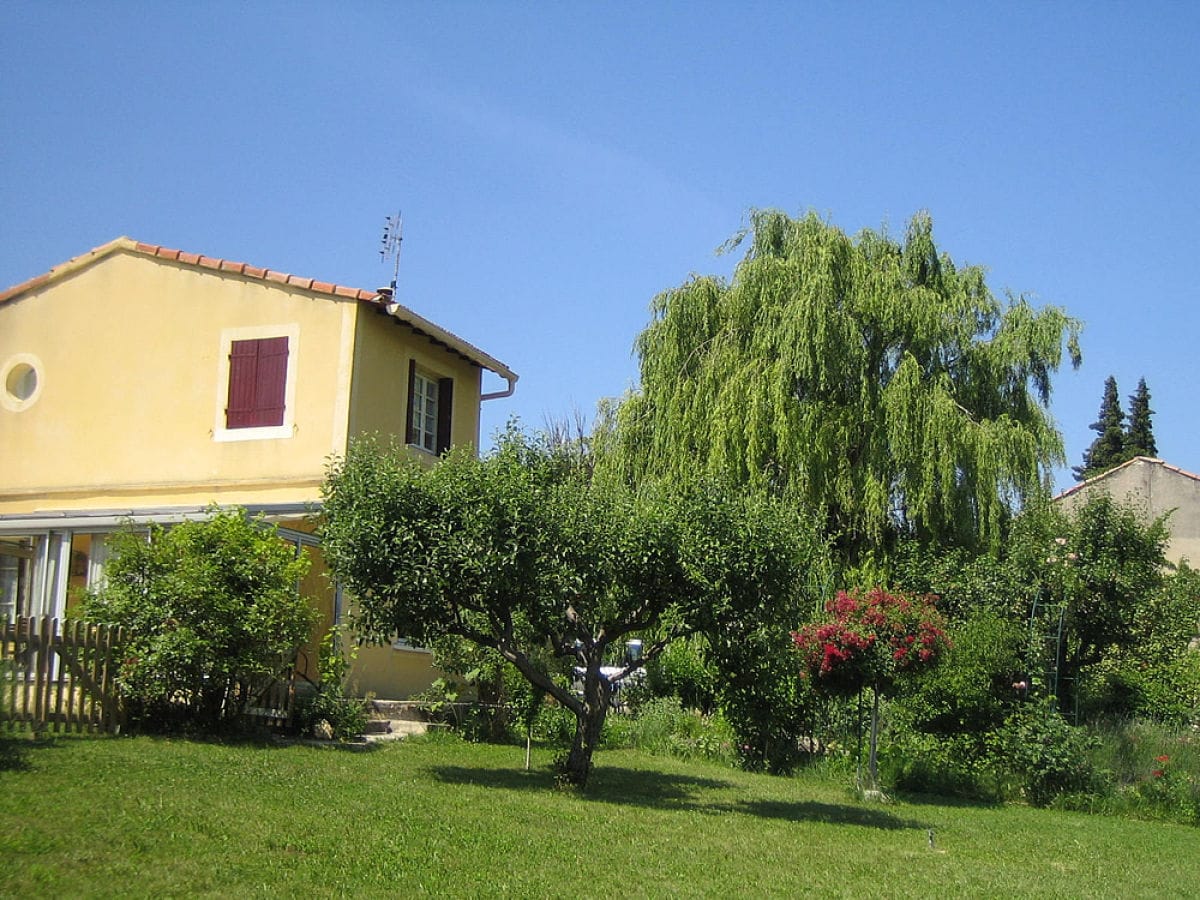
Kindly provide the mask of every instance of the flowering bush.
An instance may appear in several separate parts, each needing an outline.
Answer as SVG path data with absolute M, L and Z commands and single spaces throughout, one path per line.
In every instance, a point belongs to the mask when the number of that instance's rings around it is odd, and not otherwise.
M 1134 787 L 1141 813 L 1193 824 L 1200 823 L 1200 782 L 1180 767 L 1171 763 L 1171 756 L 1163 754 L 1155 757 L 1156 768 L 1152 769 L 1148 778 L 1141 779 Z
M 802 673 L 824 689 L 837 693 L 851 694 L 868 685 L 885 691 L 899 674 L 931 668 L 949 646 L 942 615 L 935 609 L 933 596 L 912 596 L 890 593 L 878 586 L 865 594 L 842 591 L 825 605 L 831 621 L 811 624 L 792 634 L 793 640 L 802 657 Z

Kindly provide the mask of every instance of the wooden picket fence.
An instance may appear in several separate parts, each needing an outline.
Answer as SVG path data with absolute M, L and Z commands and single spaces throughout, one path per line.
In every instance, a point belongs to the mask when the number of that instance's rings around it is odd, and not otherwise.
M 273 680 L 264 687 L 260 687 L 257 692 L 251 694 L 251 700 L 242 713 L 244 717 L 260 725 L 279 730 L 291 729 L 295 709 L 296 687 L 296 673 L 294 664 L 287 675 Z
M 119 628 L 76 621 L 62 622 L 56 618 L 45 617 L 37 619 L 22 618 L 12 622 L 0 622 L 0 722 L 38 732 L 61 731 L 119 733 L 125 725 L 124 709 L 115 683 L 123 634 Z

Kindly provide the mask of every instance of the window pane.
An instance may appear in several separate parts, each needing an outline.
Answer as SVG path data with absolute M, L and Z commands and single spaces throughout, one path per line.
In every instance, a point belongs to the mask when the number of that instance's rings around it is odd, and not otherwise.
M 413 379 L 412 414 L 412 440 L 414 444 L 432 453 L 436 451 L 437 433 L 438 382 L 420 373 L 414 373 Z

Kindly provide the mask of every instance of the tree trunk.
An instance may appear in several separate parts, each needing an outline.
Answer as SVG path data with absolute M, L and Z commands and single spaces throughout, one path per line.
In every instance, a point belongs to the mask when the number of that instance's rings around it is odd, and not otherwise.
M 584 694 L 582 706 L 576 713 L 576 733 L 566 761 L 561 770 L 560 777 L 564 783 L 581 788 L 585 786 L 590 773 L 593 753 L 599 744 L 604 721 L 610 704 L 612 690 L 606 679 L 601 676 L 598 664 L 588 668 L 584 678 Z
M 868 773 L 870 790 L 878 790 L 877 744 L 880 700 L 878 685 L 873 685 L 873 704 L 871 718 L 871 726 L 869 748 Z

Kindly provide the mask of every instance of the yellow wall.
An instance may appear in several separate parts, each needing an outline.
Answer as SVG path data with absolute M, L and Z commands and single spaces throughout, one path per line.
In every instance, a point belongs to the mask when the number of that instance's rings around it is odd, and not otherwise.
M 308 642 L 299 652 L 296 669 L 314 682 L 319 680 L 319 649 L 321 641 L 334 624 L 334 586 L 320 549 L 312 546 L 302 546 L 302 552 L 309 562 L 309 569 L 300 585 L 300 594 L 311 601 L 317 612 L 317 617 Z
M 340 359 L 347 367 L 353 340 L 355 301 L 315 296 L 295 288 L 117 251 L 74 273 L 0 305 L 0 366 L 17 354 L 30 354 L 38 361 L 39 393 L 35 402 L 19 412 L 0 408 L 0 437 L 5 459 L 0 487 L 0 513 L 62 508 L 93 508 L 221 502 L 283 502 L 316 498 L 327 455 L 344 447 L 347 412 L 346 389 L 337 376 Z M 291 435 L 280 439 L 220 441 L 214 433 L 222 419 L 227 386 L 219 381 L 224 337 L 230 329 L 285 328 L 292 334 L 288 367 L 296 366 Z
M 349 425 L 350 435 L 376 433 L 403 441 L 406 429 L 409 359 L 415 360 L 418 369 L 435 378 L 453 378 L 451 444 L 478 446 L 481 369 L 389 317 L 364 306 L 360 308 L 355 347 Z M 390 645 L 365 645 L 356 649 L 347 687 L 356 696 L 374 695 L 382 699 L 405 699 L 425 691 L 441 673 L 432 666 L 432 655 L 424 650 L 397 649 Z M 412 447 L 411 452 L 419 458 L 432 463 L 434 456 Z M 395 363 L 399 354 L 402 364 Z
M 425 691 L 441 673 L 432 666 L 432 653 L 422 650 L 396 649 L 389 645 L 366 645 L 359 647 L 351 667 L 347 688 L 355 697 L 372 695 L 380 699 L 407 699 Z
M 365 303 L 118 249 L 0 305 L 0 373 L 16 358 L 34 360 L 39 382 L 35 401 L 20 409 L 0 406 L 0 514 L 56 510 L 115 509 L 317 501 L 329 455 L 344 453 L 348 434 L 376 432 L 404 439 L 410 359 L 429 376 L 454 378 L 452 443 L 478 446 L 481 368 Z M 289 335 L 289 370 L 295 377 L 289 393 L 287 435 L 238 441 L 223 429 L 229 339 Z M 437 675 L 428 653 L 384 647 L 362 647 L 352 670 L 352 690 L 401 699 L 424 690 Z M 333 588 L 320 553 L 306 548 L 312 565 L 301 591 L 315 599 L 321 618 L 303 658 L 315 674 L 317 643 L 333 621 Z M 78 551 L 85 553 L 87 539 L 80 535 Z
M 452 444 L 478 446 L 481 369 L 413 331 L 393 318 L 364 305 L 360 307 L 355 346 L 349 425 L 350 434 L 378 433 L 404 440 L 409 388 L 408 381 L 409 361 L 414 358 L 419 369 L 436 378 L 448 377 L 454 379 L 451 431 Z M 430 456 L 414 449 L 414 453 Z

